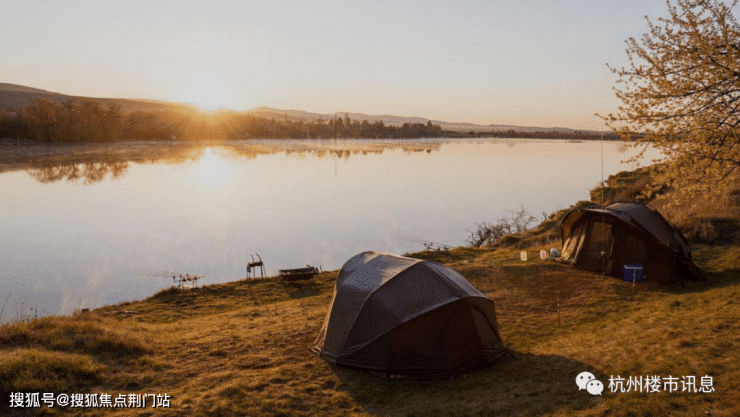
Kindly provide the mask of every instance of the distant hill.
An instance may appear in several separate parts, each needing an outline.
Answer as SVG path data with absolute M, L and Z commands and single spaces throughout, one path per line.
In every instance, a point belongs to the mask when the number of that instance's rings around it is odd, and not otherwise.
M 354 121 L 361 121 L 366 120 L 371 123 L 382 121 L 385 125 L 400 126 L 406 123 L 413 124 L 418 123 L 425 124 L 430 121 L 444 130 L 459 132 L 482 132 L 499 131 L 503 132 L 511 130 L 518 132 L 561 132 L 565 133 L 572 132 L 599 132 L 557 127 L 530 127 L 510 125 L 482 125 L 467 123 L 455 123 L 418 117 L 408 117 L 389 115 L 369 115 L 360 113 L 338 112 L 328 114 L 314 113 L 298 110 L 284 110 L 267 107 L 260 107 L 249 110 L 247 113 L 255 116 L 283 120 L 287 118 L 294 121 L 301 120 L 308 121 L 325 120 L 348 117 Z
M 144 99 L 97 98 L 93 97 L 73 96 L 25 86 L 5 83 L 0 83 L 0 109 L 14 113 L 18 112 L 33 99 L 42 98 L 61 103 L 68 101 L 89 100 L 95 101 L 102 105 L 107 106 L 115 104 L 119 105 L 124 112 L 144 111 L 153 112 L 179 109 L 194 108 L 192 106 L 183 104 Z
M 40 89 L 24 86 L 6 83 L 0 83 L 0 91 L 9 91 L 25 93 L 46 94 L 56 94 L 46 90 Z

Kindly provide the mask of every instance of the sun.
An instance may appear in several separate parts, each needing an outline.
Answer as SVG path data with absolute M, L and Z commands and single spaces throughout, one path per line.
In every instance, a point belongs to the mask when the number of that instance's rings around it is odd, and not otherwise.
M 223 80 L 216 77 L 204 75 L 199 75 L 191 78 L 184 82 L 180 100 L 186 103 L 194 105 L 203 110 L 207 111 L 230 107 L 229 92 L 228 86 Z

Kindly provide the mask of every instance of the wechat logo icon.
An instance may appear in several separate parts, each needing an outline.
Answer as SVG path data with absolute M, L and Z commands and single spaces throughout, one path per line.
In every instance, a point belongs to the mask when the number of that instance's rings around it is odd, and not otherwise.
M 586 389 L 591 395 L 600 395 L 603 391 L 603 385 L 600 381 L 596 380 L 595 376 L 589 372 L 581 372 L 576 378 L 576 383 L 580 390 Z

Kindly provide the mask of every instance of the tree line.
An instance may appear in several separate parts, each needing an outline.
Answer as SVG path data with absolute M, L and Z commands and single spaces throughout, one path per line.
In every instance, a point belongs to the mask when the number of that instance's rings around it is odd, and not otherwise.
M 127 114 L 116 105 L 104 106 L 92 100 L 72 101 L 61 103 L 46 99 L 34 99 L 17 114 L 0 111 L 0 137 L 20 138 L 43 142 L 102 142 L 122 140 L 202 140 L 286 138 L 299 139 L 364 138 L 375 139 L 497 137 L 520 138 L 553 138 L 598 139 L 597 134 L 592 132 L 521 132 L 517 131 L 461 132 L 444 130 L 430 121 L 426 123 L 406 123 L 402 125 L 386 125 L 383 121 L 352 120 L 348 116 L 310 121 L 289 119 L 287 115 L 282 119 L 268 118 L 235 112 L 207 115 L 193 110 L 183 109 L 155 112 L 135 111 Z
M 154 112 L 136 111 L 127 114 L 117 106 L 103 106 L 93 100 L 71 101 L 61 103 L 46 99 L 34 99 L 17 114 L 0 110 L 0 137 L 20 138 L 45 142 L 78 142 L 128 140 L 210 140 L 264 138 L 407 138 L 440 137 L 443 133 L 438 125 L 417 123 L 398 126 L 386 125 L 381 121 L 374 122 L 351 120 L 347 117 L 312 121 L 267 118 L 241 113 L 220 113 L 209 115 L 184 109 Z

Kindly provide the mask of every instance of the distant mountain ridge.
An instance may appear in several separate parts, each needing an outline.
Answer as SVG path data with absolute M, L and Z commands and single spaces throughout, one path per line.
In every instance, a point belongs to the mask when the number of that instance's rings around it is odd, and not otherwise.
M 293 121 L 315 121 L 320 119 L 327 120 L 348 117 L 353 121 L 360 121 L 367 120 L 370 124 L 381 120 L 385 125 L 400 126 L 406 123 L 413 124 L 426 124 L 430 121 L 435 125 L 439 125 L 442 130 L 457 132 L 504 132 L 509 131 L 530 133 L 537 132 L 559 132 L 563 133 L 582 132 L 601 133 L 597 131 L 554 127 L 547 128 L 539 127 L 508 125 L 481 125 L 470 123 L 460 123 L 448 122 L 420 117 L 410 117 L 391 115 L 371 115 L 349 112 L 337 112 L 329 114 L 316 113 L 299 110 L 284 110 L 267 107 L 258 107 L 245 112 L 248 114 L 269 119 L 282 120 L 286 118 Z M 68 95 L 31 87 L 7 83 L 0 83 L 0 109 L 10 112 L 17 113 L 34 98 L 43 98 L 62 103 L 71 100 L 92 100 L 106 106 L 118 104 L 124 112 L 142 111 L 155 112 L 179 110 L 194 110 L 194 106 L 187 104 L 166 102 L 157 100 L 143 99 L 101 98 Z
M 0 109 L 14 113 L 18 112 L 33 99 L 42 98 L 61 103 L 68 101 L 87 100 L 91 100 L 105 106 L 109 106 L 115 104 L 119 105 L 123 111 L 127 112 L 140 111 L 149 111 L 153 112 L 187 108 L 193 108 L 192 106 L 179 103 L 172 103 L 155 100 L 141 99 L 101 98 L 94 97 L 74 96 L 49 91 L 20 85 L 5 83 L 0 83 Z
M 381 121 L 387 125 L 400 126 L 405 123 L 414 124 L 418 123 L 425 124 L 430 121 L 435 125 L 439 125 L 442 130 L 461 132 L 489 132 L 493 131 L 502 132 L 510 131 L 521 132 L 593 132 L 600 133 L 596 131 L 556 127 L 549 128 L 509 125 L 481 125 L 469 123 L 456 123 L 417 117 L 409 117 L 390 115 L 369 115 L 360 113 L 344 112 L 338 112 L 326 114 L 308 112 L 300 110 L 284 110 L 267 107 L 259 107 L 247 111 L 247 113 L 255 116 L 282 120 L 286 118 L 293 121 L 303 120 L 305 121 L 328 120 L 347 117 L 353 121 L 361 121 L 366 120 L 370 123 Z
M 9 91 L 26 93 L 43 94 L 56 94 L 46 90 L 29 87 L 25 86 L 6 83 L 0 83 L 0 91 Z

